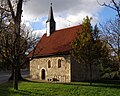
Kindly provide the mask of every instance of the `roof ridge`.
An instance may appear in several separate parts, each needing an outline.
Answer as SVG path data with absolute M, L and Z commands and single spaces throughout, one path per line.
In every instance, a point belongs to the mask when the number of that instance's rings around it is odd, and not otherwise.
M 71 29 L 77 27 L 82 26 L 82 24 L 78 25 L 69 27 L 56 30 L 55 32 L 58 31 L 69 29 Z

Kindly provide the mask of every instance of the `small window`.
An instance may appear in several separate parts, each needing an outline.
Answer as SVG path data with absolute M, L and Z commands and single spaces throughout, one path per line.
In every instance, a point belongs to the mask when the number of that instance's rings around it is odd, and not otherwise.
M 48 64 L 48 68 L 51 68 L 51 63 L 49 59 Z
M 61 60 L 59 58 L 58 63 L 58 68 L 61 68 Z

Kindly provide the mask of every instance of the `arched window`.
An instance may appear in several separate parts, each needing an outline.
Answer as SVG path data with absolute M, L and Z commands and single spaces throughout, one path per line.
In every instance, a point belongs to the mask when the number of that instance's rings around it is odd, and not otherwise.
M 48 68 L 51 68 L 51 63 L 49 59 L 48 64 Z
M 61 68 L 61 61 L 62 60 L 58 59 L 58 68 Z

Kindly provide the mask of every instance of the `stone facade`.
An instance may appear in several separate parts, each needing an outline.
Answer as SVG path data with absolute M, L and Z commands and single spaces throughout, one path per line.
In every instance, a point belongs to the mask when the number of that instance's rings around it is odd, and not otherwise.
M 83 64 L 79 64 L 69 55 L 61 55 L 59 56 L 54 56 L 42 58 L 37 58 L 33 59 L 30 63 L 30 75 L 32 79 L 36 79 L 48 81 L 56 81 L 63 82 L 80 81 L 84 81 L 89 80 L 90 77 L 89 76 L 90 71 L 89 70 L 89 66 Z M 99 72 L 97 66 L 93 65 L 95 66 L 92 66 L 93 80 L 95 80 L 99 79 Z
M 70 64 L 70 55 L 61 55 L 63 56 L 49 57 L 43 58 L 33 59 L 30 63 L 30 75 L 32 79 L 37 79 L 42 80 L 53 81 L 66 82 L 70 82 L 71 80 L 71 73 L 70 69 L 71 71 L 70 67 L 71 69 Z M 58 61 L 61 61 L 59 62 L 61 66 L 58 66 Z M 47 66 L 49 66 L 48 63 L 49 61 L 50 63 L 50 68 Z M 46 76 L 43 76 L 44 75 Z

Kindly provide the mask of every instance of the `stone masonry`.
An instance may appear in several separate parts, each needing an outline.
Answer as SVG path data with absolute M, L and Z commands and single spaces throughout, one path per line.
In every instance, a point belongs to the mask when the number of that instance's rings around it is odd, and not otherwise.
M 30 63 L 30 75 L 32 79 L 37 79 L 47 81 L 51 81 L 49 82 L 54 81 L 64 82 L 81 81 L 88 81 L 90 79 L 90 75 L 88 74 L 90 74 L 89 65 L 79 64 L 69 55 L 61 55 L 59 56 L 54 56 L 42 58 L 38 58 L 37 60 L 37 58 L 33 59 Z M 98 67 L 94 65 L 92 67 L 92 79 L 94 80 L 98 80 L 99 78 L 99 74 Z M 59 69 L 58 64 L 58 60 L 62 61 L 61 62 L 61 66 Z M 50 69 L 48 63 L 48 62 L 50 62 Z
M 66 82 L 70 82 L 71 80 L 70 61 L 70 55 L 61 55 L 63 56 L 52 57 L 40 58 L 36 59 L 38 58 L 32 60 L 30 63 L 30 75 L 32 79 L 36 79 L 43 80 L 42 78 L 43 73 L 42 72 L 43 69 L 45 72 L 45 78 L 44 80 L 49 81 L 53 81 Z M 61 60 L 61 66 L 59 69 L 58 66 L 58 60 Z M 48 66 L 48 61 L 52 62 L 51 63 L 51 67 L 49 69 Z

